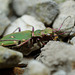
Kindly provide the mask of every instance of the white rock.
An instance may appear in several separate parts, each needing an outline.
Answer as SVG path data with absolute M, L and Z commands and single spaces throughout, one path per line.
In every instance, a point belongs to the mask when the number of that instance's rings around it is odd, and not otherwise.
M 45 47 L 40 50 L 42 51 L 41 54 L 37 57 L 37 61 L 38 60 L 40 61 L 49 67 L 50 68 L 50 72 L 56 71 L 59 70 L 63 70 L 69 72 L 70 72 L 72 68 L 71 63 L 72 65 L 72 61 L 74 61 L 75 63 L 75 46 L 67 44 L 62 42 L 57 42 L 59 41 L 55 42 L 57 41 L 51 41 L 48 43 L 47 42 L 47 46 L 46 44 Z
M 35 30 L 40 29 L 41 30 L 45 29 L 45 27 L 43 23 L 37 20 L 33 17 L 28 15 L 26 15 L 22 16 L 22 17 L 17 19 L 17 20 L 12 23 L 11 24 L 6 31 L 5 35 L 12 33 L 13 33 L 13 31 L 19 27 L 21 28 L 21 31 L 30 30 L 32 30 L 32 26 L 33 26 Z M 18 32 L 18 31 L 19 30 L 15 31 Z
M 29 75 L 49 75 L 49 69 L 43 64 L 42 63 L 35 60 L 34 60 L 30 61 L 30 63 L 28 65 L 28 71 Z M 22 74 L 25 75 L 27 73 Z

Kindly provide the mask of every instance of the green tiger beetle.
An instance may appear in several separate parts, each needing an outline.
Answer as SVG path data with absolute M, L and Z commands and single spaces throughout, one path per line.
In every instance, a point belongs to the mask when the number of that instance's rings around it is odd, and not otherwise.
M 19 30 L 19 32 L 9 34 L 0 39 L 0 45 L 6 47 L 11 48 L 9 49 L 14 49 L 21 52 L 25 55 L 28 55 L 33 51 L 37 49 L 42 47 L 43 46 L 50 40 L 55 40 L 59 37 L 57 36 L 63 34 L 63 33 L 57 35 L 56 32 L 58 32 L 62 26 L 63 25 L 64 21 L 58 30 L 57 29 L 47 28 L 43 30 L 38 30 L 34 31 L 34 27 L 32 27 L 32 31 L 28 30 L 24 31 L 23 30 L 22 33 L 20 28 L 18 28 Z M 37 48 L 35 47 L 37 43 L 38 47 Z M 65 21 L 67 19 L 63 20 Z

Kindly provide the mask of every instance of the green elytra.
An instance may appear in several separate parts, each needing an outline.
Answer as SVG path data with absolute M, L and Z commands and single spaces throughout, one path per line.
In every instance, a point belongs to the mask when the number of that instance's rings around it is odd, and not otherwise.
M 0 40 L 0 45 L 5 46 L 15 45 L 18 44 L 19 41 L 21 41 L 21 43 L 22 43 L 31 38 L 32 38 L 32 31 L 28 30 L 20 32 L 18 32 L 9 34 L 5 36 L 1 39 Z M 35 36 L 38 37 L 36 36 L 42 37 L 42 35 L 52 34 L 53 30 L 51 28 L 47 28 L 43 30 L 38 30 L 34 31 L 34 36 Z M 4 41 L 1 40 L 6 40 Z M 9 42 L 9 40 L 10 40 L 10 41 Z M 16 42 L 15 43 L 15 41 L 16 41 Z

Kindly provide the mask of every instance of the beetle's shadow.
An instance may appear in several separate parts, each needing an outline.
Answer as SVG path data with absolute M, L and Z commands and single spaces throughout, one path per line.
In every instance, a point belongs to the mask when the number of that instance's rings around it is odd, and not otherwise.
M 40 55 L 41 51 L 39 48 L 38 50 L 31 52 L 28 56 L 24 55 L 24 57 L 33 57 L 35 59 Z

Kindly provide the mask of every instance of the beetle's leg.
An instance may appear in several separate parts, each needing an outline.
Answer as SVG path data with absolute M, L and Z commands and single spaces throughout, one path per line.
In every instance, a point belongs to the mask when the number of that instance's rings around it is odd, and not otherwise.
M 28 48 L 31 48 L 33 45 L 33 38 L 31 38 L 28 42 Z
M 37 38 L 37 42 L 41 48 L 41 43 L 40 45 L 39 41 L 44 45 L 46 44 L 44 43 L 43 42 L 40 38 Z
M 32 37 L 34 37 L 34 27 L 32 27 Z
M 30 39 L 29 39 L 24 42 L 16 46 L 19 47 L 28 42 Z
M 13 34 L 16 30 L 20 30 L 18 31 L 21 32 L 21 28 L 19 27 L 13 31 Z
M 30 47 L 33 46 L 33 42 L 34 40 L 32 39 L 34 38 L 30 39 Z
M 37 38 L 36 41 L 39 46 L 40 47 L 41 47 L 40 40 L 41 39 Z

